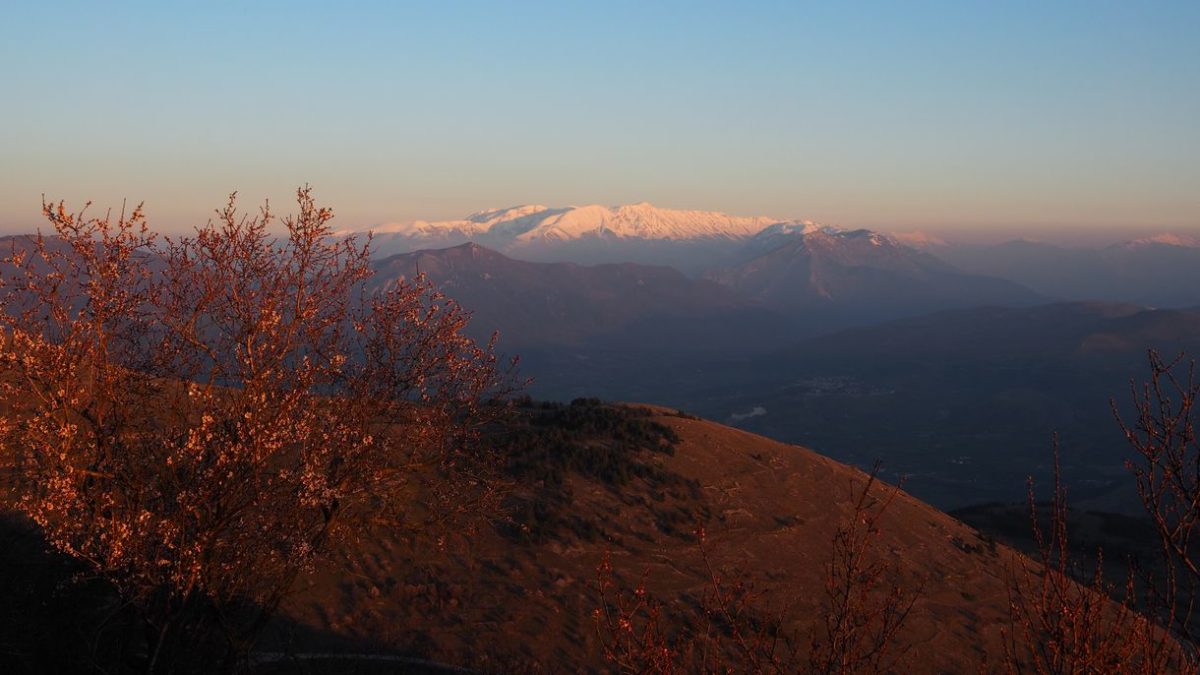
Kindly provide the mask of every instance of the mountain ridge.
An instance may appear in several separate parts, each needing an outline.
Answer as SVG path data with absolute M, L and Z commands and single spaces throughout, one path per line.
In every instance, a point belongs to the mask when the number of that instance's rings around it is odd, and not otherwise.
M 939 257 L 968 272 L 1012 280 L 1040 293 L 1065 300 L 1097 300 L 1132 303 L 1147 306 L 1181 308 L 1200 304 L 1200 246 L 1193 236 L 1177 234 L 1162 234 L 1128 241 L 1100 248 L 1071 247 L 1039 242 L 1016 240 L 993 245 L 966 245 L 945 247 L 936 251 Z
M 377 258 L 424 249 L 445 248 L 472 241 L 515 258 L 543 262 L 570 261 L 584 263 L 630 262 L 671 265 L 691 274 L 734 258 L 743 245 L 771 227 L 781 234 L 832 228 L 807 220 L 778 218 L 767 216 L 738 216 L 715 211 L 659 208 L 647 202 L 608 206 L 594 204 L 553 208 L 538 204 L 482 210 L 459 219 L 440 221 L 417 220 L 369 227 Z M 357 234 L 350 230 L 341 230 L 338 235 Z
M 527 240 L 556 235 L 574 238 L 589 236 L 607 236 L 661 239 L 706 237 L 727 238 L 749 237 L 774 224 L 815 225 L 812 221 L 778 218 L 767 216 L 738 216 L 716 211 L 662 208 L 647 202 L 607 206 L 597 204 L 577 205 L 553 208 L 538 204 L 532 204 L 481 210 L 462 218 L 442 221 L 419 220 L 378 225 L 367 229 L 378 234 L 423 235 L 439 230 L 452 232 L 456 230 L 468 231 L 477 236 L 492 234 L 494 229 L 506 234 L 517 232 L 517 237 Z M 518 223 L 530 226 L 524 228 L 513 226 Z
M 424 249 L 375 260 L 372 284 L 385 286 L 420 273 L 474 314 L 471 326 L 481 340 L 497 329 L 504 348 L 605 346 L 626 349 L 658 349 L 680 353 L 782 345 L 790 331 L 788 320 L 741 298 L 734 291 L 709 280 L 690 278 L 672 267 L 624 262 L 587 265 L 570 262 L 535 262 L 516 259 L 482 245 L 470 242 L 443 249 Z
M 993 304 L 1018 305 L 1039 303 L 1046 299 L 1013 282 L 964 272 L 934 255 L 907 246 L 887 235 L 867 230 L 841 230 L 819 228 L 783 235 L 761 234 L 752 239 L 745 250 L 762 253 L 730 267 L 710 271 L 704 275 L 777 310 L 830 310 L 867 314 L 874 320 L 956 307 Z

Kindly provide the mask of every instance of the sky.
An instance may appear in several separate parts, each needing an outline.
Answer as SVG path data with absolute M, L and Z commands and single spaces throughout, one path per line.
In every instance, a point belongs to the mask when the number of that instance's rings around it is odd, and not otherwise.
M 0 46 L 0 233 L 39 228 L 42 198 L 113 207 L 144 200 L 153 227 L 174 233 L 203 223 L 233 190 L 249 208 L 267 199 L 284 211 L 297 186 L 310 183 L 318 200 L 334 208 L 340 228 L 355 229 L 385 222 L 457 218 L 484 208 L 533 203 L 552 205 L 636 203 L 793 218 L 885 230 L 920 230 L 969 238 L 1107 236 L 1128 232 L 1200 232 L 1200 2 L 1021 1 L 871 2 L 407 2 L 5 2 Z

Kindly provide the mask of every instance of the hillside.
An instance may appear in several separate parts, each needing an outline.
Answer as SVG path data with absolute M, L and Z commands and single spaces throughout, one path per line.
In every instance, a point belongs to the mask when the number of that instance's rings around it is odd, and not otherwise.
M 693 606 L 706 590 L 705 566 L 691 532 L 691 518 L 708 513 L 708 556 L 716 569 L 741 570 L 766 591 L 772 609 L 788 606 L 789 626 L 807 643 L 809 626 L 818 615 L 834 529 L 853 512 L 851 498 L 863 484 L 864 474 L 810 451 L 662 409 L 638 409 L 677 436 L 673 454 L 640 452 L 636 461 L 659 468 L 615 485 L 571 470 L 562 477 L 568 493 L 562 526 L 524 537 L 488 530 L 442 556 L 413 558 L 399 539 L 381 531 L 362 537 L 363 548 L 348 558 L 349 573 L 331 569 L 310 578 L 308 587 L 289 601 L 287 614 L 294 647 L 304 649 L 403 649 L 443 662 L 509 669 L 516 663 L 537 662 L 541 672 L 603 672 L 592 615 L 599 602 L 594 587 L 597 567 L 608 550 L 617 575 L 630 589 L 644 578 L 648 592 L 668 603 L 669 612 Z M 885 514 L 877 551 L 897 564 L 904 589 L 922 589 L 898 642 L 910 646 L 905 672 L 976 672 L 986 654 L 993 664 L 1002 657 L 1001 634 L 1008 621 L 1004 574 L 1020 561 L 1009 549 L 979 538 L 971 528 L 902 493 Z
M 335 557 L 301 577 L 263 638 L 252 648 L 250 673 L 308 673 L 506 673 L 612 672 L 599 645 L 606 634 L 594 614 L 607 600 L 597 589 L 598 572 L 609 559 L 617 588 L 629 598 L 639 586 L 662 607 L 662 624 L 671 636 L 701 629 L 713 573 L 726 589 L 749 583 L 753 617 L 784 616 L 781 629 L 804 659 L 817 623 L 829 612 L 825 592 L 837 529 L 857 526 L 855 502 L 868 478 L 864 473 L 807 450 L 662 408 L 605 404 L 591 398 L 567 405 L 523 403 L 516 418 L 491 438 L 499 465 L 512 486 L 504 519 L 449 524 L 430 540 L 411 538 L 412 529 L 381 524 L 357 533 Z M 1027 558 L 909 495 L 877 482 L 867 502 L 872 509 L 893 496 L 871 537 L 868 562 L 889 565 L 883 583 L 897 585 L 913 605 L 892 645 L 898 673 L 1005 672 L 1004 634 L 1011 629 L 1008 606 L 1011 575 L 1032 564 Z M 19 518 L 0 517 L 0 667 L 7 672 L 41 672 L 115 663 L 109 637 L 128 629 L 113 592 L 61 555 L 44 553 L 44 545 Z M 707 533 L 703 549 L 693 534 L 698 523 Z M 418 499 L 408 517 L 425 518 Z

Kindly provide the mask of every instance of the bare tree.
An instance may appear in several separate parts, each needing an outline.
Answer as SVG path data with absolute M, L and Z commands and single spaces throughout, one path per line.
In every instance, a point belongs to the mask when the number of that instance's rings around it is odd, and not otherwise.
M 420 278 L 403 281 L 383 293 L 366 293 L 363 283 L 370 274 L 367 246 L 331 237 L 331 210 L 317 207 L 307 187 L 297 191 L 298 213 L 282 219 L 284 239 L 269 235 L 276 219 L 266 206 L 253 217 L 238 213 L 233 196 L 217 218 L 188 238 L 163 239 L 151 232 L 140 207 L 115 219 L 70 213 L 61 203 L 43 206 L 55 237 L 37 237 L 6 260 L 0 390 L 0 464 L 5 470 L 5 505 L 24 512 L 43 529 L 53 546 L 81 560 L 114 583 L 144 623 L 145 671 L 166 671 L 186 665 L 183 655 L 193 645 L 221 644 L 227 668 L 235 667 L 298 576 L 369 520 L 383 519 L 419 530 L 437 520 L 491 503 L 496 484 L 482 467 L 472 436 L 490 397 L 502 384 L 491 345 L 478 346 L 461 333 L 469 315 Z
M 1186 662 L 1171 635 L 1138 608 L 1135 576 L 1131 571 L 1122 586 L 1105 579 L 1103 552 L 1098 550 L 1091 573 L 1072 557 L 1068 527 L 1069 512 L 1066 487 L 1062 483 L 1058 442 L 1055 438 L 1053 483 L 1048 529 L 1042 526 L 1032 478 L 1028 487 L 1029 519 L 1037 549 L 1034 561 L 1018 560 L 1016 569 L 1008 569 L 1010 625 L 1005 635 L 1005 664 L 1010 673 L 1035 673 L 1039 675 L 1081 675 L 1099 673 L 1138 673 L 1149 675 L 1180 669 Z
M 1160 549 L 1159 572 L 1147 581 L 1157 618 L 1187 644 L 1194 656 L 1200 646 L 1200 638 L 1193 623 L 1200 583 L 1200 552 L 1196 538 L 1200 533 L 1200 451 L 1195 428 L 1195 408 L 1200 392 L 1194 361 L 1185 363 L 1182 354 L 1168 362 L 1152 349 L 1148 354 L 1151 379 L 1139 385 L 1130 382 L 1134 411 L 1132 419 L 1127 422 L 1114 401 L 1113 412 L 1135 456 L 1125 464 L 1136 482 L 1138 495 L 1158 537 Z

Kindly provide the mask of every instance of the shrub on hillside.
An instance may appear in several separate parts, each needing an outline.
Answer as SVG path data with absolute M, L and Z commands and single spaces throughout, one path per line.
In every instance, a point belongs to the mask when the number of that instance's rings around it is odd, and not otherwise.
M 143 670 L 214 669 L 212 648 L 226 667 L 235 667 L 298 575 L 365 523 L 383 520 L 421 533 L 456 515 L 494 506 L 496 489 L 472 439 L 477 425 L 495 406 L 480 405 L 502 387 L 491 345 L 478 346 L 462 334 L 468 315 L 421 278 L 405 280 L 381 293 L 367 294 L 362 283 L 371 273 L 366 246 L 332 238 L 330 209 L 317 207 L 307 187 L 298 191 L 298 214 L 282 219 L 283 239 L 268 234 L 276 219 L 266 207 L 254 218 L 238 213 L 233 197 L 216 219 L 186 238 L 162 239 L 150 231 L 140 207 L 115 219 L 70 213 L 61 203 L 43 208 L 56 233 L 14 248 L 7 260 L 0 326 L 6 335 L 0 354 L 0 460 L 3 506 L 24 513 L 41 528 L 51 545 L 112 582 L 143 624 L 125 651 Z

